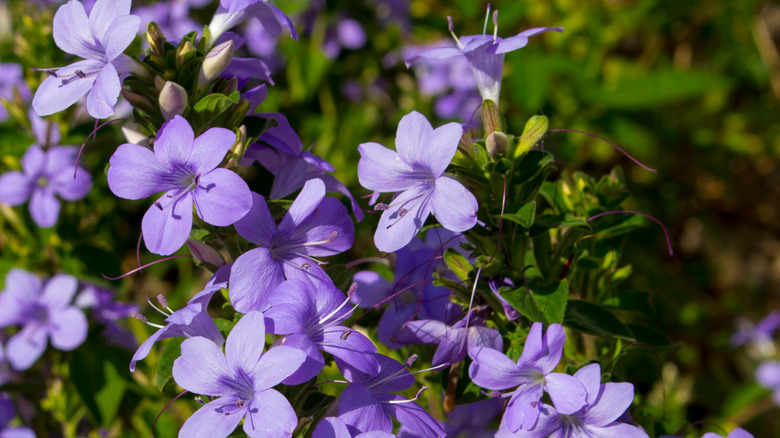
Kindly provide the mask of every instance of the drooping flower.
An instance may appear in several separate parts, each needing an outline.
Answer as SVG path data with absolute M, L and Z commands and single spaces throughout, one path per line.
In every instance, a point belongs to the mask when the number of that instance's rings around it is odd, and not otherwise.
M 33 107 L 38 115 L 42 116 L 56 113 L 69 107 L 86 94 L 87 98 L 87 109 L 90 115 L 98 119 L 108 117 L 114 114 L 114 110 L 121 88 L 118 70 L 123 71 L 128 68 L 128 58 L 120 56 L 134 39 L 140 24 L 140 18 L 130 14 L 131 0 L 97 0 L 88 18 L 81 1 L 71 0 L 60 7 L 54 17 L 52 32 L 56 45 L 66 52 L 86 59 L 63 67 L 49 70 L 50 77 L 46 78 L 36 92 L 33 101 Z
M 549 437 L 564 438 L 598 437 L 613 438 L 649 438 L 646 432 L 637 426 L 617 421 L 633 402 L 634 394 L 633 385 L 624 382 L 616 383 L 612 382 L 601 384 L 601 373 L 599 364 L 591 364 L 580 369 L 574 376 L 587 391 L 587 403 L 575 412 L 564 414 L 556 410 L 558 406 L 553 398 L 555 408 L 540 402 L 540 415 L 536 426 L 529 430 L 523 429 L 512 432 L 508 426 L 507 415 L 511 415 L 507 410 L 496 438 L 545 438 Z
M 194 203 L 199 217 L 211 225 L 226 226 L 233 224 L 244 216 L 251 207 L 251 193 L 245 181 L 232 171 L 218 166 L 234 143 L 237 136 L 231 131 L 223 128 L 211 128 L 196 138 L 190 124 L 180 116 L 176 116 L 161 126 L 154 144 L 154 152 L 145 147 L 130 143 L 119 146 L 111 158 L 107 177 L 109 186 L 113 193 L 122 198 L 135 200 L 145 198 L 160 192 L 167 192 L 149 208 L 142 221 L 142 229 L 145 245 L 151 252 L 162 255 L 172 254 L 185 244 L 192 228 L 192 209 Z
M 92 180 L 90 174 L 82 168 L 76 168 L 78 149 L 71 146 L 56 146 L 61 138 L 57 123 L 48 123 L 30 111 L 29 116 L 35 138 L 37 143 L 30 146 L 22 159 L 22 172 L 16 171 L 7 172 L 0 177 L 0 201 L 13 206 L 22 204 L 29 199 L 29 211 L 33 221 L 41 228 L 52 228 L 57 222 L 60 209 L 60 203 L 57 196 L 67 201 L 74 201 L 84 198 L 92 187 Z M 74 169 L 76 174 L 74 179 Z
M 431 212 L 447 230 L 462 232 L 476 225 L 478 204 L 476 198 L 458 181 L 444 173 L 455 153 L 462 134 L 462 127 L 456 123 L 449 123 L 434 130 L 426 118 L 416 111 L 403 117 L 399 124 L 396 137 L 396 152 L 376 143 L 364 143 L 359 146 L 361 158 L 358 164 L 358 178 L 362 186 L 376 192 L 402 192 L 387 205 L 382 206 L 383 211 L 374 238 L 376 246 L 380 251 L 391 252 L 404 248 L 420 230 Z
M 244 419 L 243 431 L 251 437 L 290 437 L 298 422 L 295 411 L 284 396 L 272 388 L 297 370 L 305 359 L 305 354 L 298 349 L 282 346 L 272 348 L 264 353 L 265 333 L 264 316 L 259 312 L 250 312 L 242 317 L 227 337 L 224 354 L 219 346 L 205 338 L 197 337 L 186 339 L 181 346 L 182 355 L 173 364 L 173 378 L 179 386 L 193 393 L 217 397 L 193 414 L 185 423 L 179 433 L 181 438 L 226 438 Z
M 283 383 L 293 385 L 305 382 L 316 376 L 323 368 L 325 361 L 320 349 L 338 358 L 345 363 L 367 374 L 378 373 L 379 365 L 376 358 L 377 348 L 365 335 L 341 325 L 352 313 L 348 298 L 332 285 L 322 284 L 315 288 L 312 283 L 293 279 L 283 282 L 270 294 L 268 300 L 270 308 L 264 312 L 268 332 L 279 335 L 288 335 L 278 342 L 281 345 L 297 348 L 306 353 L 307 359 L 298 371 L 286 379 Z
M 149 353 L 155 342 L 164 339 L 174 337 L 199 337 L 207 339 L 220 347 L 224 344 L 224 338 L 207 311 L 208 305 L 213 295 L 221 289 L 226 287 L 231 265 L 225 265 L 218 270 L 209 281 L 204 289 L 193 297 L 184 308 L 172 312 L 168 314 L 158 309 L 162 313 L 166 315 L 166 326 L 155 326 L 160 328 L 146 340 L 138 349 L 131 360 L 129 368 L 131 372 L 135 371 L 137 361 L 144 359 Z M 167 309 L 167 305 L 162 306 Z
M 348 425 L 361 432 L 375 431 L 392 432 L 394 419 L 417 434 L 420 438 L 433 438 L 445 436 L 444 431 L 440 423 L 434 419 L 421 407 L 412 401 L 393 393 L 405 390 L 415 384 L 415 379 L 403 365 L 393 359 L 383 355 L 377 355 L 381 368 L 377 374 L 365 374 L 346 365 L 337 358 L 336 362 L 345 378 L 351 382 L 339 397 L 338 417 Z
M 230 300 L 236 310 L 243 313 L 253 310 L 266 310 L 268 305 L 267 295 L 287 278 L 329 284 L 331 280 L 320 266 L 320 261 L 314 258 L 337 254 L 351 248 L 354 238 L 354 227 L 345 207 L 335 198 L 325 198 L 325 185 L 320 179 L 312 179 L 307 182 L 279 224 L 275 223 L 264 197 L 253 192 L 253 206 L 245 217 L 236 223 L 235 227 L 240 235 L 259 246 L 244 253 L 235 261 L 230 278 Z
M 516 363 L 499 351 L 489 348 L 476 348 L 469 352 L 473 360 L 469 370 L 469 376 L 476 385 L 490 390 L 502 390 L 519 386 L 516 390 L 503 395 L 510 398 L 502 423 L 511 432 L 534 429 L 540 414 L 541 399 L 544 392 L 549 394 L 558 411 L 564 414 L 574 414 L 586 403 L 586 387 L 576 378 L 567 374 L 552 372 L 561 359 L 566 336 L 562 326 L 558 324 L 550 325 L 543 337 L 541 323 L 534 323 L 529 333 L 520 358 Z
M 87 338 L 87 319 L 78 307 L 70 305 L 78 287 L 78 281 L 70 275 L 60 274 L 53 277 L 44 284 L 38 276 L 18 268 L 13 268 L 5 277 L 5 289 L 0 292 L 0 328 L 16 325 L 23 326 L 21 330 L 10 338 L 6 345 L 7 359 L 15 370 L 27 370 L 44 353 L 49 337 L 53 346 L 60 350 L 67 351 L 75 349 Z
M 542 27 L 525 30 L 514 36 L 504 39 L 497 36 L 497 10 L 493 14 L 494 35 L 471 35 L 458 38 L 454 35 L 452 20 L 448 17 L 450 31 L 454 37 L 457 47 L 438 47 L 409 57 L 406 61 L 408 67 L 422 59 L 437 60 L 465 56 L 469 63 L 478 88 L 483 100 L 490 100 L 498 105 L 505 54 L 522 48 L 527 45 L 529 37 L 548 31 L 564 32 L 562 27 Z
M 210 23 L 209 27 L 213 40 L 217 40 L 223 33 L 249 18 L 257 18 L 265 30 L 274 35 L 277 35 L 281 33 L 283 26 L 288 28 L 290 35 L 294 40 L 298 40 L 298 34 L 291 19 L 275 6 L 264 0 L 220 0 L 220 5 Z

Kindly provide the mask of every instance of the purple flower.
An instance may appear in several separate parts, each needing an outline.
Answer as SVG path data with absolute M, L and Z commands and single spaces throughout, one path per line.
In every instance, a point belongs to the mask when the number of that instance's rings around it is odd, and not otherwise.
M 345 378 L 351 382 L 339 397 L 338 417 L 346 423 L 361 432 L 365 432 L 377 430 L 390 433 L 394 429 L 391 417 L 423 438 L 434 438 L 444 436 L 444 431 L 440 423 L 434 419 L 422 408 L 412 401 L 393 393 L 407 389 L 415 383 L 415 379 L 402 364 L 384 355 L 378 355 L 381 370 L 377 374 L 369 375 L 348 367 L 337 358 L 336 362 Z
M 281 10 L 264 0 L 220 0 L 220 5 L 210 23 L 209 26 L 213 40 L 217 40 L 223 33 L 249 18 L 256 17 L 262 25 L 265 30 L 274 35 L 280 34 L 283 26 L 287 27 L 293 40 L 298 40 L 298 34 L 291 20 Z
M 30 96 L 30 91 L 25 82 L 23 76 L 23 71 L 21 65 L 14 63 L 2 63 L 0 66 L 0 122 L 6 121 L 9 115 L 5 105 L 2 104 L 2 100 L 14 101 L 14 92 L 17 91 L 22 99 L 26 101 Z
M 354 238 L 354 227 L 345 207 L 334 198 L 325 198 L 325 185 L 320 179 L 312 179 L 307 182 L 281 222 L 277 226 L 263 197 L 253 192 L 253 206 L 245 217 L 236 223 L 235 227 L 240 235 L 259 247 L 243 253 L 235 262 L 230 276 L 230 300 L 236 310 L 243 313 L 253 310 L 267 310 L 267 294 L 286 279 L 297 279 L 328 284 L 332 282 L 314 257 L 331 256 L 351 248 Z
M 305 354 L 298 349 L 282 346 L 271 348 L 264 354 L 265 333 L 264 316 L 258 312 L 250 312 L 242 317 L 227 337 L 224 354 L 219 346 L 207 339 L 199 337 L 187 339 L 181 345 L 182 354 L 173 364 L 173 377 L 177 384 L 188 391 L 217 398 L 203 406 L 186 421 L 179 433 L 179 437 L 227 437 L 244 418 L 243 431 L 251 437 L 290 437 L 297 424 L 297 417 L 291 405 L 282 394 L 272 388 L 297 370 L 305 359 Z
M 549 436 L 560 438 L 601 437 L 608 438 L 648 438 L 647 434 L 639 427 L 617 421 L 633 402 L 634 394 L 633 386 L 629 383 L 609 383 L 601 384 L 601 373 L 599 364 L 591 364 L 580 369 L 574 376 L 587 392 L 587 400 L 585 405 L 575 412 L 567 414 L 560 413 L 548 405 L 540 403 L 540 415 L 536 426 L 530 430 L 523 429 L 512 432 L 509 425 L 512 421 L 508 406 L 496 438 L 545 438 Z M 552 399 L 557 409 L 556 399 Z M 511 421 L 506 421 L 509 415 Z
M 503 409 L 503 401 L 499 398 L 491 398 L 472 403 L 457 405 L 453 411 L 448 414 L 449 422 L 443 425 L 448 437 L 494 438 L 496 431 L 489 431 L 488 426 L 492 421 Z
M 186 0 L 171 0 L 171 1 L 152 4 L 152 5 L 136 8 L 134 12 L 140 17 L 142 22 L 140 28 L 141 32 L 145 32 L 149 22 L 155 22 L 160 28 L 163 34 L 171 41 L 178 41 L 188 33 L 199 30 L 203 27 L 192 19 L 189 8 L 195 6 L 202 6 L 209 2 L 198 1 L 196 5 L 192 5 L 190 1 Z
M 88 326 L 86 318 L 80 309 L 70 303 L 77 290 L 78 284 L 77 279 L 69 275 L 61 274 L 54 276 L 43 285 L 40 277 L 15 267 L 5 277 L 5 288 L 0 294 L 0 328 L 16 325 L 23 325 L 22 329 L 10 338 L 6 346 L 7 359 L 15 370 L 27 370 L 42 355 L 46 347 L 47 339 L 51 338 L 52 345 L 57 349 L 67 351 L 75 349 L 86 339 Z
M 490 100 L 497 104 L 500 93 L 501 80 L 505 54 L 526 46 L 530 37 L 548 31 L 564 32 L 562 27 L 540 27 L 526 30 L 512 37 L 504 39 L 495 35 L 477 35 L 463 36 L 459 39 L 453 34 L 457 47 L 439 47 L 407 58 L 406 63 L 408 67 L 421 59 L 436 60 L 446 59 L 463 56 L 468 60 L 479 91 L 484 100 Z M 497 10 L 493 15 L 494 26 L 497 26 Z M 452 19 L 448 17 L 451 34 L 453 32 Z
M 361 48 L 366 43 L 367 39 L 365 31 L 360 23 L 356 20 L 349 18 L 341 17 L 335 27 L 330 27 L 326 33 L 323 50 L 324 54 L 329 58 L 333 59 L 337 58 L 342 48 L 353 50 Z
M 754 438 L 752 434 L 741 428 L 737 428 L 730 432 L 726 438 Z M 712 432 L 710 432 L 703 435 L 702 438 L 723 438 L 723 436 Z
M 730 341 L 733 346 L 741 346 L 747 344 L 756 349 L 760 357 L 770 357 L 774 355 L 775 351 L 775 345 L 773 341 L 774 332 L 780 327 L 780 310 L 774 310 L 763 319 L 755 324 L 744 318 L 737 319 L 736 323 L 738 331 L 731 336 Z
M 81 308 L 91 308 L 94 320 L 105 326 L 102 335 L 106 340 L 108 344 L 116 345 L 130 349 L 133 349 L 137 347 L 136 337 L 129 331 L 117 324 L 118 320 L 127 318 L 138 313 L 138 307 L 133 304 L 120 302 L 114 300 L 114 292 L 88 283 L 75 299 L 75 305 Z
M 88 18 L 82 4 L 75 0 L 71 0 L 66 4 L 60 7 L 54 17 L 53 34 L 56 45 L 65 52 L 87 59 L 61 68 L 53 69 L 37 90 L 33 99 L 33 107 L 38 115 L 50 115 L 66 109 L 87 93 L 87 108 L 90 115 L 98 119 L 108 117 L 114 114 L 114 110 L 121 88 L 117 67 L 124 71 L 124 65 L 114 65 L 125 61 L 119 57 L 135 38 L 141 21 L 139 17 L 130 14 L 131 0 L 97 0 Z
M 194 202 L 199 217 L 209 224 L 217 226 L 227 226 L 236 222 L 248 212 L 251 206 L 251 193 L 246 183 L 235 172 L 218 167 L 237 137 L 233 132 L 223 128 L 211 128 L 196 138 L 188 122 L 179 115 L 162 125 L 154 144 L 154 152 L 145 147 L 133 144 L 120 145 L 111 158 L 107 177 L 109 186 L 113 193 L 125 199 L 140 199 L 165 191 L 144 216 L 142 223 L 143 236 L 147 248 L 153 253 L 167 255 L 174 253 L 186 242 L 192 228 L 192 210 Z
M 566 337 L 563 327 L 559 324 L 550 325 L 543 337 L 541 323 L 534 323 L 529 333 L 521 356 L 516 364 L 498 350 L 487 348 L 475 348 L 470 354 L 473 360 L 469 370 L 469 375 L 474 383 L 481 387 L 493 390 L 502 390 L 520 385 L 517 389 L 504 396 L 511 396 L 504 417 L 507 429 L 512 432 L 534 429 L 540 414 L 541 399 L 544 392 L 548 393 L 559 411 L 565 414 L 571 414 L 578 411 L 585 403 L 587 394 L 586 389 L 575 377 L 565 374 L 551 372 L 560 362 Z
M 349 427 L 344 421 L 337 417 L 326 417 L 318 424 L 313 433 L 312 438 L 393 438 L 396 436 L 390 433 L 374 430 L 361 433 L 359 432 L 351 432 Z
M 16 416 L 16 414 L 13 402 L 8 395 L 4 393 L 0 393 L 0 438 L 35 438 L 34 432 L 30 429 L 26 427 L 8 427 L 8 425 L 12 419 Z
M 68 146 L 53 146 L 44 151 L 44 147 L 56 145 L 61 140 L 57 123 L 48 123 L 30 111 L 29 117 L 37 143 L 30 146 L 22 159 L 22 172 L 14 171 L 8 172 L 0 177 L 0 201 L 15 206 L 30 200 L 29 211 L 33 221 L 41 228 L 52 228 L 57 222 L 60 209 L 60 204 L 56 195 L 67 201 L 74 201 L 84 198 L 92 187 L 91 175 L 82 168 L 76 169 L 77 148 Z M 74 179 L 74 168 L 77 172 Z
M 780 361 L 767 360 L 761 363 L 757 368 L 755 376 L 757 382 L 762 386 L 773 391 L 773 399 L 776 405 L 780 406 Z
M 279 285 L 268 297 L 270 308 L 264 312 L 268 332 L 280 335 L 288 335 L 278 342 L 282 345 L 297 348 L 307 354 L 307 359 L 297 372 L 284 380 L 285 384 L 296 385 L 307 381 L 316 376 L 323 368 L 325 360 L 319 350 L 329 353 L 338 358 L 345 363 L 367 374 L 376 374 L 379 370 L 379 365 L 376 359 L 377 349 L 368 337 L 341 325 L 352 313 L 348 298 L 332 285 L 326 285 L 316 288 L 309 282 L 297 280 L 288 280 Z
M 413 112 L 401 118 L 396 135 L 396 152 L 376 143 L 364 143 L 359 146 L 361 158 L 358 164 L 358 178 L 362 186 L 375 192 L 402 192 L 388 205 L 382 205 L 383 211 L 374 238 L 377 249 L 386 252 L 393 252 L 406 246 L 423 226 L 429 214 L 433 213 L 444 228 L 459 232 L 470 229 L 476 224 L 478 204 L 476 198 L 459 182 L 444 173 L 455 153 L 463 131 L 458 123 L 450 123 L 434 130 L 426 118 L 418 112 Z
M 500 294 L 499 290 L 503 287 L 514 287 L 514 285 L 510 278 L 495 277 L 488 280 L 488 286 L 496 298 L 501 302 L 505 315 L 508 320 L 514 320 L 520 317 L 521 313 L 517 310 Z
M 168 324 L 164 326 L 149 324 L 159 329 L 144 342 L 138 349 L 131 360 L 129 368 L 131 372 L 135 371 L 137 361 L 144 359 L 149 353 L 155 342 L 164 339 L 174 337 L 201 337 L 209 340 L 218 346 L 223 346 L 224 338 L 207 311 L 208 305 L 213 295 L 221 289 L 227 287 L 227 280 L 230 270 L 230 265 L 225 265 L 216 272 L 209 281 L 204 289 L 193 297 L 184 308 L 171 312 L 166 305 L 162 306 L 171 313 L 158 309 L 155 309 L 166 316 L 165 320 Z M 136 315 L 144 321 L 147 319 Z

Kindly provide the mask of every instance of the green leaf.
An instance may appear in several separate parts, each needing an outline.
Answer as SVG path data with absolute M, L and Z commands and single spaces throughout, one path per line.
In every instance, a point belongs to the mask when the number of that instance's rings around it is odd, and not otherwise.
M 98 423 L 107 428 L 114 422 L 128 382 L 123 377 L 127 375 L 126 368 L 125 353 L 110 348 L 102 350 L 100 354 L 87 354 L 80 352 L 74 352 L 69 363 L 69 369 L 70 377 L 88 410 Z
M 667 335 L 655 328 L 647 325 L 639 324 L 627 324 L 637 342 L 641 342 L 653 347 L 658 348 L 670 347 L 674 345 Z
M 637 313 L 642 315 L 651 320 L 655 315 L 655 310 L 650 301 L 651 293 L 646 291 L 629 291 L 619 293 L 617 296 L 609 298 L 602 302 L 604 306 Z
M 536 205 L 536 201 L 532 201 L 525 204 L 518 209 L 516 213 L 505 213 L 503 218 L 509 220 L 518 224 L 527 230 L 530 229 L 533 224 L 535 219 Z
M 232 109 L 238 102 L 238 97 L 233 93 L 229 96 L 217 93 L 206 96 L 195 104 L 190 115 L 191 124 L 196 135 L 211 127 L 220 126 L 219 121 L 229 118 Z
M 444 260 L 448 267 L 456 276 L 456 277 L 462 281 L 467 281 L 471 272 L 473 271 L 473 267 L 469 261 L 465 257 L 455 250 L 450 248 L 444 253 Z
M 549 164 L 553 162 L 553 158 L 551 154 L 540 150 L 531 150 L 521 157 L 520 164 L 515 167 L 515 176 L 513 180 L 513 184 L 519 184 L 531 180 L 536 176 Z
M 181 345 L 186 338 L 172 338 L 165 346 L 160 356 L 156 372 L 156 379 L 157 387 L 162 392 L 172 377 L 172 369 L 174 361 L 181 356 Z
M 608 310 L 600 306 L 585 301 L 575 300 L 569 300 L 565 313 L 564 324 L 576 330 L 596 335 L 630 340 L 634 340 L 632 333 L 617 317 Z
M 554 283 L 550 285 L 540 285 L 533 282 L 529 284 L 530 291 L 524 287 L 503 293 L 502 296 L 514 307 L 533 322 L 541 322 L 547 325 L 555 323 L 563 323 L 566 312 L 567 302 L 569 291 L 568 282 L 565 280 L 559 283 Z
M 221 318 L 215 318 L 214 320 L 217 327 L 221 334 L 226 338 L 235 325 L 235 322 L 227 319 Z
M 334 285 L 341 290 L 347 291 L 351 285 L 355 272 L 354 268 L 349 268 L 345 265 L 341 264 L 326 266 L 325 271 L 332 280 Z

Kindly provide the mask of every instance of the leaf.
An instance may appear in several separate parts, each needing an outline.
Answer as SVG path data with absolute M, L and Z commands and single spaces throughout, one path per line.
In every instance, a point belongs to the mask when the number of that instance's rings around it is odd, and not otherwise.
M 629 324 L 628 326 L 637 342 L 641 342 L 653 347 L 657 348 L 670 347 L 674 345 L 667 335 L 655 328 L 647 325 L 639 324 Z
M 174 361 L 181 356 L 181 345 L 186 338 L 174 338 L 167 342 L 160 356 L 156 372 L 156 378 L 157 386 L 160 391 L 163 391 L 172 378 L 172 369 Z
M 219 126 L 218 119 L 229 117 L 231 111 L 238 101 L 238 97 L 233 94 L 226 96 L 222 94 L 216 93 L 207 96 L 196 103 L 193 107 L 190 116 L 191 124 L 196 135 L 198 135 L 210 127 Z
M 508 302 L 525 316 L 534 322 L 541 322 L 547 325 L 555 323 L 563 323 L 566 310 L 569 291 L 568 282 L 565 280 L 559 283 L 554 283 L 550 285 L 539 285 L 532 282 L 529 285 L 530 290 L 523 287 L 501 294 Z
M 516 213 L 505 213 L 503 218 L 509 220 L 518 224 L 527 230 L 530 229 L 533 224 L 535 219 L 536 205 L 536 201 L 532 201 L 525 204 L 518 209 Z
M 619 293 L 617 296 L 609 298 L 602 302 L 604 306 L 637 313 L 642 315 L 651 320 L 655 315 L 655 310 L 650 301 L 651 293 L 646 291 L 629 291 Z
M 613 314 L 608 310 L 600 306 L 585 301 L 577 300 L 569 300 L 565 313 L 564 324 L 576 330 L 595 335 L 625 339 L 634 341 L 634 338 L 630 330 Z
M 331 278 L 334 285 L 341 290 L 347 291 L 351 285 L 355 272 L 354 268 L 349 268 L 342 264 L 326 266 L 325 271 L 330 278 Z
M 529 181 L 539 174 L 546 166 L 554 161 L 552 155 L 546 152 L 539 150 L 531 150 L 522 156 L 519 165 L 515 167 L 515 176 L 513 180 L 513 184 L 518 184 Z
M 473 267 L 469 261 L 461 254 L 452 248 L 449 248 L 444 255 L 444 260 L 448 267 L 456 276 L 456 277 L 462 281 L 467 281 L 471 272 L 473 271 Z
M 114 422 L 126 388 L 127 382 L 123 376 L 127 376 L 126 367 L 126 353 L 112 348 L 104 348 L 100 354 L 86 354 L 78 351 L 73 353 L 69 363 L 69 369 L 70 377 L 86 407 L 95 420 L 104 427 L 108 427 Z M 117 370 L 122 369 L 122 374 Z
M 233 321 L 222 318 L 215 318 L 214 320 L 217 327 L 221 334 L 226 338 L 236 323 Z

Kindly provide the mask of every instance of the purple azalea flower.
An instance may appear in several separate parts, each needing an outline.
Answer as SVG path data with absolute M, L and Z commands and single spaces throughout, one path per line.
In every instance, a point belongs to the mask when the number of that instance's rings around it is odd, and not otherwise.
M 49 337 L 55 349 L 66 351 L 75 350 L 86 338 L 88 326 L 86 317 L 79 308 L 70 304 L 77 290 L 78 281 L 70 275 L 60 274 L 49 279 L 44 285 L 39 277 L 22 269 L 14 268 L 5 277 L 5 288 L 0 294 L 0 328 L 16 325 L 23 325 L 22 329 L 10 338 L 6 345 L 7 359 L 15 370 L 27 370 L 43 354 Z
M 25 101 L 29 99 L 31 93 L 24 80 L 22 66 L 15 63 L 0 63 L 0 123 L 8 120 L 9 114 L 6 108 L 2 103 L 3 100 L 13 101 L 15 91 L 18 91 L 21 98 Z
M 135 38 L 141 19 L 134 15 L 130 15 L 131 0 L 97 0 L 88 18 L 82 4 L 75 0 L 69 0 L 67 4 L 60 7 L 54 17 L 53 26 L 53 35 L 56 45 L 65 52 L 87 59 L 61 68 L 53 69 L 37 90 L 33 99 L 33 107 L 38 115 L 42 116 L 56 113 L 68 108 L 87 93 L 87 108 L 90 115 L 97 119 L 109 117 L 114 114 L 114 110 L 121 88 L 117 67 L 121 72 L 127 69 L 128 58 L 120 56 Z
M 726 438 L 754 438 L 752 434 L 741 428 L 737 428 L 730 432 Z M 712 432 L 703 434 L 702 438 L 723 438 L 723 436 Z
M 434 259 L 440 252 L 438 242 L 434 245 L 437 249 L 424 244 L 419 238 L 414 238 L 411 243 L 398 251 L 395 258 L 395 278 L 392 284 L 373 271 L 361 271 L 355 274 L 354 279 L 358 286 L 352 298 L 352 302 L 363 308 L 374 308 L 386 303 L 387 307 L 383 312 L 378 325 L 378 336 L 381 342 L 392 348 L 398 348 L 403 343 L 414 343 L 419 341 L 403 326 L 414 318 L 454 323 L 461 311 L 459 307 L 450 301 L 450 289 L 433 285 L 433 272 L 439 272 L 443 265 L 443 261 Z M 433 230 L 428 233 L 429 237 Z
M 213 39 L 217 40 L 223 33 L 249 18 L 256 17 L 262 25 L 265 30 L 274 35 L 280 34 L 283 26 L 287 27 L 291 36 L 294 40 L 298 40 L 298 34 L 291 19 L 287 16 L 278 8 L 264 0 L 220 0 L 220 5 L 210 23 L 209 28 Z
M 540 401 L 544 392 L 549 394 L 559 412 L 570 415 L 576 412 L 586 403 L 586 387 L 576 378 L 567 374 L 551 372 L 560 362 L 566 337 L 563 327 L 559 324 L 550 325 L 543 337 L 541 323 L 534 323 L 529 333 L 520 358 L 516 363 L 498 350 L 487 348 L 475 348 L 470 354 L 473 360 L 469 370 L 469 375 L 475 384 L 486 389 L 501 390 L 519 386 L 516 390 L 504 395 L 510 397 L 502 424 L 506 423 L 507 429 L 512 432 L 520 430 L 533 430 L 540 415 Z
M 755 376 L 757 382 L 762 386 L 773 391 L 773 399 L 776 405 L 780 406 L 780 361 L 767 360 L 761 363 L 757 368 Z
M 167 324 L 163 326 L 149 324 L 159 329 L 144 342 L 138 349 L 131 360 L 129 368 L 131 372 L 135 371 L 137 361 L 144 359 L 149 353 L 155 342 L 164 339 L 174 337 L 201 337 L 209 340 L 221 348 L 224 342 L 224 338 L 207 311 L 208 305 L 213 295 L 221 289 L 227 287 L 227 281 L 230 270 L 230 265 L 225 265 L 218 270 L 209 281 L 204 289 L 193 297 L 184 308 L 171 312 L 166 305 L 162 305 L 171 313 L 156 309 L 165 315 Z M 143 322 L 146 318 L 137 315 Z
M 295 385 L 308 381 L 317 375 L 323 368 L 325 360 L 319 350 L 329 353 L 362 372 L 375 375 L 379 370 L 379 364 L 376 359 L 377 350 L 374 344 L 366 336 L 341 325 L 352 313 L 348 298 L 331 284 L 323 284 L 316 288 L 309 281 L 289 280 L 279 285 L 268 297 L 270 308 L 264 312 L 268 332 L 279 335 L 288 335 L 278 342 L 281 345 L 297 348 L 307 354 L 307 359 L 298 371 L 283 381 L 284 384 Z
M 444 431 L 440 423 L 434 419 L 422 408 L 412 401 L 393 393 L 407 389 L 415 383 L 415 379 L 403 365 L 393 359 L 383 355 L 377 355 L 381 368 L 379 373 L 373 375 L 365 374 L 346 365 L 336 357 L 336 362 L 345 378 L 351 382 L 339 397 L 338 417 L 348 425 L 361 432 L 375 431 L 392 432 L 393 426 L 392 417 L 404 426 L 414 431 L 422 438 L 433 438 L 445 436 Z
M 454 156 L 463 131 L 458 123 L 450 123 L 434 130 L 426 118 L 418 112 L 413 112 L 401 118 L 396 135 L 396 152 L 376 143 L 364 143 L 359 146 L 361 158 L 358 164 L 358 177 L 361 185 L 370 190 L 380 192 L 402 192 L 389 205 L 385 205 L 374 238 L 376 246 L 380 251 L 389 252 L 396 251 L 407 245 L 423 226 L 429 214 L 433 213 L 438 221 L 448 230 L 460 232 L 468 230 L 476 224 L 478 204 L 476 198 L 459 182 L 443 173 Z
M 551 406 L 540 403 L 540 417 L 534 429 L 511 432 L 505 417 L 510 416 L 508 407 L 496 438 L 545 438 L 549 437 L 562 438 L 598 437 L 611 438 L 648 438 L 647 434 L 639 427 L 617 421 L 633 402 L 634 394 L 633 386 L 629 383 L 609 383 L 601 384 L 601 373 L 599 364 L 591 364 L 580 369 L 574 376 L 587 390 L 587 402 L 582 408 L 572 414 L 562 414 Z
M 30 146 L 22 159 L 22 172 L 14 171 L 8 172 L 0 177 L 0 201 L 13 206 L 19 205 L 29 200 L 29 211 L 33 221 L 41 228 L 52 228 L 57 222 L 60 209 L 60 204 L 56 195 L 67 201 L 75 201 L 84 198 L 92 187 L 92 179 L 87 171 L 79 167 L 74 178 L 78 149 L 70 146 L 54 146 L 61 140 L 57 123 L 48 123 L 30 111 L 29 117 L 37 143 Z
M 775 345 L 773 339 L 775 331 L 780 327 L 780 310 L 774 310 L 763 319 L 755 324 L 745 318 L 741 318 L 737 319 L 736 323 L 738 331 L 731 336 L 730 341 L 733 346 L 749 345 L 757 350 L 758 354 L 763 357 L 770 357 L 774 355 L 775 351 Z
M 325 185 L 320 179 L 312 179 L 307 182 L 281 222 L 277 226 L 263 197 L 253 192 L 253 206 L 246 216 L 234 225 L 240 235 L 259 246 L 244 253 L 235 261 L 230 278 L 230 300 L 236 310 L 243 313 L 253 310 L 267 310 L 267 294 L 286 279 L 297 279 L 328 284 L 332 282 L 314 257 L 330 256 L 351 248 L 354 238 L 354 227 L 345 207 L 334 198 L 325 198 Z
M 512 37 L 504 39 L 495 35 L 477 35 L 463 36 L 459 39 L 453 34 L 457 47 L 443 47 L 435 48 L 407 58 L 406 63 L 408 67 L 422 59 L 433 60 L 440 60 L 464 56 L 468 61 L 481 96 L 485 100 L 490 100 L 497 104 L 500 92 L 502 74 L 505 54 L 509 52 L 523 48 L 527 45 L 529 37 L 548 31 L 564 32 L 562 27 L 541 27 L 526 30 Z M 494 26 L 497 26 L 497 10 L 493 15 Z M 448 17 L 451 34 L 453 32 L 452 19 Z
M 110 189 L 119 197 L 136 200 L 148 197 L 156 193 L 166 191 L 143 216 L 142 229 L 145 245 L 151 252 L 162 255 L 169 255 L 177 251 L 186 242 L 192 228 L 192 210 L 194 202 L 199 217 L 211 225 L 226 226 L 233 224 L 246 214 L 251 206 L 251 192 L 242 178 L 232 171 L 218 167 L 237 138 L 232 131 L 222 128 L 211 128 L 196 138 L 190 124 L 180 116 L 176 116 L 161 126 L 154 144 L 154 152 L 145 147 L 133 144 L 120 145 L 111 158 L 107 178 Z
M 173 363 L 173 377 L 178 385 L 193 393 L 217 397 L 202 407 L 186 421 L 179 433 L 179 437 L 227 437 L 244 418 L 243 431 L 251 437 L 290 437 L 298 422 L 295 411 L 284 396 L 272 388 L 297 370 L 305 359 L 305 354 L 298 349 L 282 346 L 272 348 L 264 353 L 265 333 L 264 316 L 258 312 L 250 312 L 242 317 L 232 330 L 226 341 L 224 354 L 219 346 L 207 339 L 196 337 L 185 340 L 181 346 L 182 355 Z
M 313 433 L 312 438 L 395 438 L 394 434 L 376 430 L 364 432 L 363 433 L 350 431 L 350 427 L 344 421 L 337 417 L 326 417 L 318 424 Z M 353 431 L 356 429 L 352 428 Z
M 449 325 L 439 320 L 418 320 L 409 322 L 406 326 L 410 333 L 417 338 L 417 342 L 425 344 L 437 344 L 438 346 L 433 358 L 432 366 L 457 363 L 465 359 L 467 353 L 483 347 L 503 351 L 503 344 L 501 333 L 484 325 L 484 319 L 475 308 L 470 319 L 465 317 L 453 325 Z
M 16 414 L 13 402 L 8 395 L 4 393 L 0 393 L 0 438 L 35 438 L 35 433 L 30 429 L 26 427 L 7 427 Z

